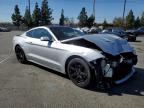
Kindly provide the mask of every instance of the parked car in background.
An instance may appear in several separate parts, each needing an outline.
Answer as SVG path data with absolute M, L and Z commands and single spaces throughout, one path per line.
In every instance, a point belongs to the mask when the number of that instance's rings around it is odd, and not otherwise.
M 85 33 L 88 34 L 90 29 L 88 27 L 84 27 L 80 29 Z
M 86 34 L 97 34 L 101 32 L 102 30 L 99 28 L 93 27 L 91 28 L 85 27 L 81 28 L 73 28 L 75 29 Z
M 127 36 L 124 31 L 118 29 L 114 29 L 110 28 L 109 29 L 105 29 L 100 33 L 109 34 L 113 34 L 125 39 L 127 39 Z
M 100 28 L 92 27 L 89 31 L 90 34 L 97 34 L 101 32 L 102 30 Z
M 137 37 L 137 33 L 136 30 L 138 29 L 132 28 L 134 29 L 130 29 L 126 30 L 126 33 L 129 35 L 136 35 Z
M 141 27 L 137 29 L 129 29 L 125 32 L 128 34 L 137 36 L 142 35 L 144 35 L 144 27 Z
M 134 66 L 137 62 L 137 56 L 133 48 L 129 44 L 126 40 L 110 34 L 100 34 L 84 35 L 80 33 L 69 27 L 61 26 L 51 26 L 47 27 L 43 26 L 41 27 L 37 27 L 29 30 L 19 36 L 14 36 L 13 41 L 13 48 L 15 52 L 17 58 L 20 63 L 25 63 L 28 61 L 30 61 L 57 71 L 68 75 L 72 82 L 78 86 L 85 88 L 89 86 L 93 83 L 97 85 L 107 85 L 113 83 L 118 84 L 122 83 L 131 77 L 135 72 Z
M 0 27 L 0 32 L 9 32 L 10 30 L 8 28 Z
M 137 29 L 137 35 L 144 35 L 144 27 L 141 27 Z
M 73 28 L 73 29 L 78 31 L 83 32 L 83 30 L 81 28 L 77 27 L 78 28 Z
M 74 31 L 76 35 L 81 35 L 81 36 L 85 34 L 81 29 L 73 28 Z
M 143 35 L 144 33 L 144 27 L 141 27 L 137 29 L 137 30 L 139 34 L 139 35 Z
M 128 41 L 136 41 L 137 36 L 135 35 L 129 34 L 122 29 L 112 28 L 108 29 L 106 29 L 101 32 L 102 33 L 107 34 L 105 33 L 109 34 L 113 34 L 127 40 Z

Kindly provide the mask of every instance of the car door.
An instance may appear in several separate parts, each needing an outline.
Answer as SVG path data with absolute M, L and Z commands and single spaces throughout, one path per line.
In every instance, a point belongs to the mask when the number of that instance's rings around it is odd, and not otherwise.
M 54 69 L 59 70 L 61 67 L 60 63 L 58 61 L 57 49 L 56 49 L 52 47 L 55 42 L 54 40 L 48 31 L 49 30 L 47 30 L 43 28 L 39 28 L 32 31 L 34 32 L 32 33 L 33 35 L 31 39 L 29 39 L 29 56 L 30 60 L 37 63 L 48 67 Z M 52 41 L 42 41 L 40 38 L 43 37 L 47 37 Z

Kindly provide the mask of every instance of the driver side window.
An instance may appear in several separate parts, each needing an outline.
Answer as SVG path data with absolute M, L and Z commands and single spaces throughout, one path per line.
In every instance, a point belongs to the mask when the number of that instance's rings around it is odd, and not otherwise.
M 42 28 L 37 28 L 39 29 L 34 29 L 33 32 L 33 38 L 41 39 L 39 38 L 43 37 L 50 37 L 48 38 L 52 39 L 51 35 L 49 33 L 46 29 Z
M 46 29 L 42 28 L 36 28 L 38 29 L 34 29 L 26 33 L 27 36 L 33 38 L 40 39 L 42 37 L 49 37 L 49 39 L 52 39 L 52 37 L 48 31 Z

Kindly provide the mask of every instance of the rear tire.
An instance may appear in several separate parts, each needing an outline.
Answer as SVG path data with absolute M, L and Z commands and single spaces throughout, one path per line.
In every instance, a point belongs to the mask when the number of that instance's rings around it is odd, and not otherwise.
M 86 63 L 86 61 L 80 58 L 75 58 L 73 59 L 68 63 L 67 70 L 69 77 L 74 84 L 82 88 L 88 88 L 94 81 L 93 82 L 94 78 L 94 73 L 92 73 L 88 65 L 88 63 Z
M 27 63 L 27 60 L 24 52 L 20 46 L 16 46 L 15 49 L 15 53 L 18 61 L 23 64 Z

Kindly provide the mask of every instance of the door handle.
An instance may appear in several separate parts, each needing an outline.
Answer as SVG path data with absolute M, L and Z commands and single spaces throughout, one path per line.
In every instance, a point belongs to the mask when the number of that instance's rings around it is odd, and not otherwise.
M 30 41 L 28 41 L 25 43 L 32 44 L 32 42 Z

